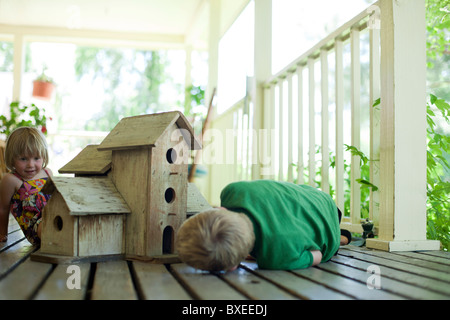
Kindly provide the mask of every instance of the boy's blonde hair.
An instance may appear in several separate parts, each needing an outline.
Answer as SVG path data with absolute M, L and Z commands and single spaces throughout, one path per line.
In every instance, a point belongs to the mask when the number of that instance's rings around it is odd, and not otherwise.
M 180 228 L 177 235 L 175 246 L 181 260 L 191 266 L 202 270 L 215 271 L 229 270 L 236 266 L 247 257 L 254 245 L 255 237 L 252 224 L 249 218 L 245 215 L 219 208 L 206 211 L 199 213 L 185 221 Z
M 33 156 L 37 155 L 43 159 L 43 169 L 48 165 L 48 146 L 45 137 L 38 129 L 30 127 L 19 127 L 10 134 L 6 142 L 5 155 L 5 160 L 7 168 L 11 171 L 14 171 L 14 162 L 21 156 Z

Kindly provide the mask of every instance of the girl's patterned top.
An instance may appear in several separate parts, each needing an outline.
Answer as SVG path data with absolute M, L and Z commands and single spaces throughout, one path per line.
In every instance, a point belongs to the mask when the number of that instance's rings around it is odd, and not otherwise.
M 48 178 L 43 178 L 25 181 L 20 175 L 14 173 L 17 177 L 23 181 L 22 185 L 13 196 L 11 200 L 10 209 L 11 212 L 17 221 L 27 239 L 31 244 L 36 245 L 41 244 L 37 234 L 37 227 L 41 221 L 43 209 L 50 197 L 50 194 L 44 194 L 40 191 L 45 184 Z M 49 173 L 44 169 L 47 174 Z

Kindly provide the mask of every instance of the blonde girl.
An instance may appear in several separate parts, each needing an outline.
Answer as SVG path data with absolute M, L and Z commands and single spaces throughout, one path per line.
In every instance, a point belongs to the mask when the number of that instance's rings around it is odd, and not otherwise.
M 46 167 L 48 163 L 48 148 L 46 140 L 42 133 L 37 129 L 29 127 L 20 127 L 12 132 L 6 141 L 5 156 L 6 167 L 10 170 L 10 173 L 5 174 L 0 183 L 0 242 L 7 241 L 9 212 L 11 212 L 17 221 L 27 239 L 32 244 L 37 246 L 40 242 L 40 224 L 42 217 L 42 211 L 50 196 L 42 193 L 41 190 L 47 180 L 52 174 L 51 170 Z

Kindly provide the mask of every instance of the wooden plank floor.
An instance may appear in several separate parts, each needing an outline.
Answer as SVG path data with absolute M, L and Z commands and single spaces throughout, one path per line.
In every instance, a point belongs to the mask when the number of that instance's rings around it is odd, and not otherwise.
M 70 265 L 54 265 L 30 260 L 30 256 L 36 249 L 29 244 L 13 219 L 10 219 L 8 243 L 0 243 L 0 299 L 89 300 L 191 300 L 244 300 L 248 299 L 275 300 L 316 299 L 329 300 L 376 299 L 450 299 L 450 253 L 442 252 L 406 252 L 390 253 L 351 246 L 342 247 L 337 255 L 330 261 L 309 269 L 290 271 L 259 270 L 254 261 L 244 261 L 235 272 L 214 274 L 196 270 L 182 263 L 167 265 L 162 265 L 133 261 L 114 261 L 77 264 L 80 288 L 69 288 L 76 284 L 71 276 L 75 274 Z M 368 289 L 368 283 L 374 285 L 379 284 L 380 288 Z M 379 282 L 375 281 L 378 274 L 369 273 L 371 269 L 379 273 Z

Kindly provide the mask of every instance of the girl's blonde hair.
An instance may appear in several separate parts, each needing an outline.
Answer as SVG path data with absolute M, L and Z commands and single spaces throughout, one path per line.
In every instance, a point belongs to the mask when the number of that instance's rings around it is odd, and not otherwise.
M 220 208 L 202 212 L 186 220 L 179 229 L 176 239 L 175 246 L 181 260 L 191 266 L 202 270 L 215 271 L 229 270 L 237 265 L 248 256 L 253 247 L 255 239 L 252 223 L 246 215 Z
M 45 138 L 41 131 L 35 128 L 29 127 L 19 127 L 10 134 L 6 142 L 5 155 L 5 160 L 7 168 L 11 171 L 14 171 L 14 162 L 21 156 L 33 156 L 37 155 L 43 159 L 43 169 L 48 165 L 48 146 Z

